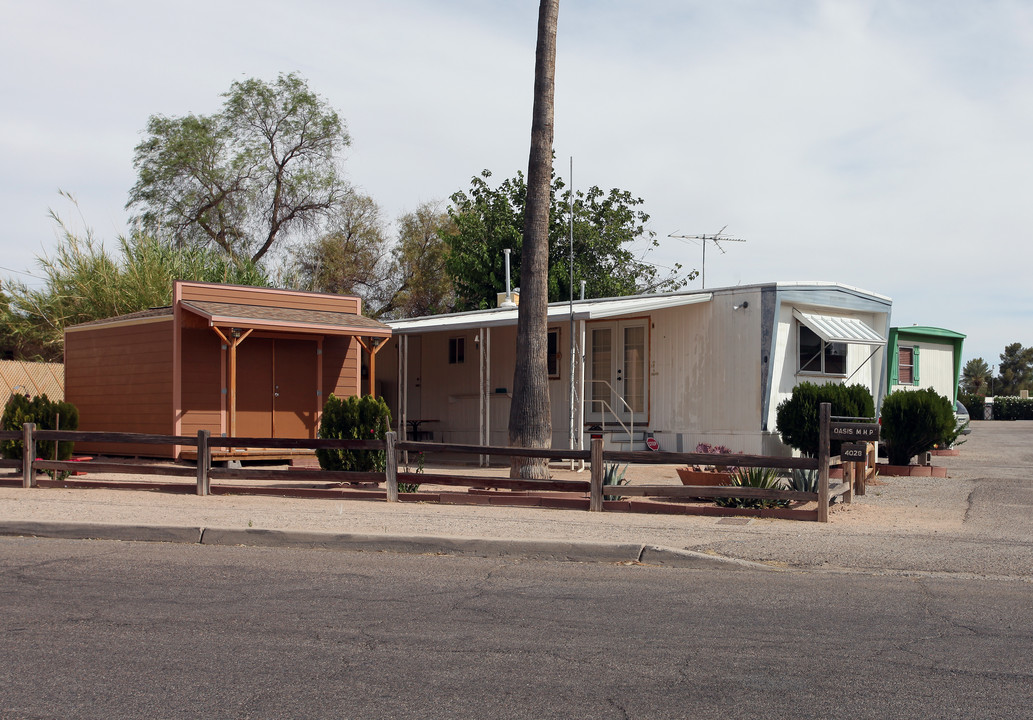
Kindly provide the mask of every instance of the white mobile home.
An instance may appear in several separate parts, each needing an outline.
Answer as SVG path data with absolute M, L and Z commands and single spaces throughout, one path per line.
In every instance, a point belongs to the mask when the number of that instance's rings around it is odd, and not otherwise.
M 775 432 L 775 409 L 800 381 L 858 383 L 869 387 L 877 402 L 886 392 L 886 346 L 892 301 L 886 297 L 837 283 L 787 282 L 662 294 L 556 303 L 549 306 L 549 369 L 554 447 L 586 447 L 590 434 L 604 433 L 608 446 L 644 448 L 646 437 L 654 437 L 662 450 L 693 451 L 699 442 L 720 443 L 739 453 L 788 453 Z M 505 445 L 512 388 L 517 309 L 500 308 L 388 322 L 394 334 L 377 358 L 378 389 L 392 407 L 399 430 L 408 427 L 410 437 L 456 443 Z

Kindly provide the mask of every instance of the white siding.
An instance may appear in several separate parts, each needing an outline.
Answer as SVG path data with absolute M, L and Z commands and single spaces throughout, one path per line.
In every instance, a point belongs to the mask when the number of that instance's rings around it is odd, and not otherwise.
M 759 452 L 762 397 L 761 360 L 766 351 L 761 345 L 761 312 L 760 291 L 751 291 L 716 295 L 710 303 L 656 311 L 652 314 L 651 353 L 651 426 L 663 450 L 692 452 L 701 441 L 726 445 L 734 451 Z M 746 308 L 732 309 L 745 301 L 749 304 Z
M 793 305 L 785 304 L 779 310 L 776 329 L 776 346 L 773 370 L 776 381 L 773 385 L 771 401 L 768 408 L 767 427 L 775 432 L 777 407 L 779 403 L 790 397 L 796 385 L 805 382 L 823 384 L 831 382 L 851 385 L 860 384 L 865 386 L 872 392 L 873 398 L 877 403 L 879 391 L 878 384 L 881 377 L 885 347 L 854 344 L 847 345 L 847 368 L 845 376 L 799 372 L 798 343 L 799 323 L 793 317 Z M 855 317 L 863 321 L 885 337 L 887 331 L 885 318 L 871 313 L 852 313 L 824 308 L 817 308 L 819 312 L 833 315 Z M 801 307 L 800 309 L 815 310 Z
M 918 385 L 893 385 L 889 390 L 931 388 L 939 394 L 953 401 L 954 395 L 954 353 L 952 345 L 904 340 L 899 342 L 899 347 L 918 347 Z M 891 362 L 897 362 L 896 356 Z

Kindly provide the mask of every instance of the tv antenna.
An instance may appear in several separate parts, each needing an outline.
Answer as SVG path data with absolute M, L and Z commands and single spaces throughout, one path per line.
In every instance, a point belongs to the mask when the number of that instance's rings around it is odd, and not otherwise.
M 701 240 L 702 250 L 701 277 L 701 289 L 705 287 L 705 269 L 706 247 L 708 242 L 712 242 L 724 255 L 726 251 L 720 243 L 727 242 L 746 242 L 745 239 L 729 237 L 723 235 L 726 225 L 716 233 L 709 235 L 704 234 L 700 235 L 682 235 L 670 234 L 668 237 L 676 239 L 687 240 Z

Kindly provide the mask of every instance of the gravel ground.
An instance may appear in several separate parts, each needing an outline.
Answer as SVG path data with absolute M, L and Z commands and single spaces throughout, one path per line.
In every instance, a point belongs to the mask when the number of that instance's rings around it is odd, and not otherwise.
M 950 574 L 1033 581 L 1033 447 L 1033 422 L 977 422 L 959 457 L 934 457 L 934 464 L 948 467 L 949 478 L 883 477 L 849 505 L 834 505 L 828 525 L 799 521 L 610 513 L 510 507 L 455 506 L 432 503 L 389 504 L 378 500 L 338 500 L 216 495 L 205 497 L 151 491 L 0 488 L 0 521 L 71 522 L 292 530 L 334 533 L 505 539 L 545 539 L 608 543 L 638 543 L 698 551 L 796 569 L 851 572 Z M 628 472 L 633 483 L 677 482 L 672 466 L 638 466 Z M 588 477 L 556 469 L 556 477 Z

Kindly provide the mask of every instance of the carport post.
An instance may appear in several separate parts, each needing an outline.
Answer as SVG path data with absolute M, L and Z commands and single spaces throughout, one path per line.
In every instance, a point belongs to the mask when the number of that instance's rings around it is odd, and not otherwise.
M 202 496 L 206 496 L 210 494 L 210 481 L 209 472 L 211 459 L 209 445 L 210 431 L 205 429 L 200 429 L 197 435 L 197 455 L 196 459 L 197 473 L 197 495 Z
M 387 502 L 398 502 L 398 480 L 397 473 L 398 469 L 395 445 L 397 435 L 394 431 L 385 433 L 385 466 Z
M 35 471 L 33 464 L 36 454 L 36 444 L 34 435 L 35 427 L 35 423 L 24 423 L 23 428 L 23 488 L 32 488 L 37 486 Z

